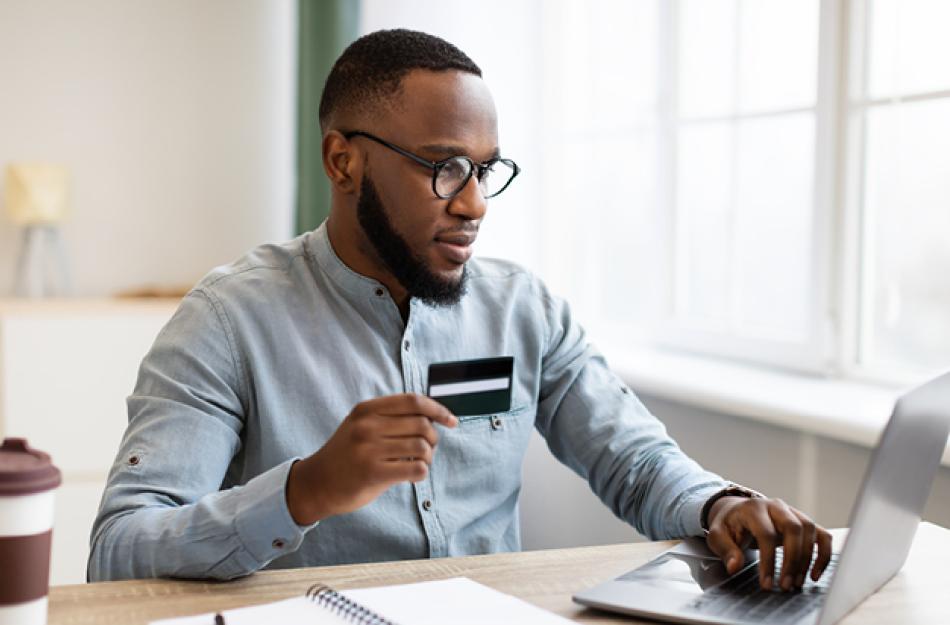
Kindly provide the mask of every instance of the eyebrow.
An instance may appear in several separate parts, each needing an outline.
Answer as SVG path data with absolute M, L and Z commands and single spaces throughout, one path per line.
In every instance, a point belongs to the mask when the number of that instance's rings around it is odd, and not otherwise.
M 425 153 L 430 154 L 434 154 L 443 156 L 447 158 L 462 155 L 467 155 L 466 151 L 463 147 L 443 144 L 432 144 L 421 146 L 420 150 Z M 496 146 L 488 160 L 496 159 L 500 157 L 500 149 Z

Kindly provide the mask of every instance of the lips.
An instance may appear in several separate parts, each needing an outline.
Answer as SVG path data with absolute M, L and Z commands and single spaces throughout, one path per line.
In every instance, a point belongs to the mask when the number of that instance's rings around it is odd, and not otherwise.
M 441 233 L 435 237 L 436 246 L 441 255 L 452 264 L 461 265 L 468 261 L 473 252 L 471 245 L 473 244 L 476 238 L 476 233 L 456 232 Z
M 440 243 L 447 243 L 459 246 L 469 246 L 476 240 L 476 233 L 444 233 L 435 237 L 435 240 Z

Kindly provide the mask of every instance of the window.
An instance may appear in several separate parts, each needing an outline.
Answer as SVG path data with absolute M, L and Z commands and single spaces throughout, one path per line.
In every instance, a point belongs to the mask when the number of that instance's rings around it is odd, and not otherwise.
M 950 364 L 950 66 L 950 40 L 941 32 L 950 19 L 950 5 L 944 0 L 528 0 L 513 5 L 500 0 L 485 0 L 473 16 L 467 6 L 416 0 L 405 15 L 384 0 L 363 0 L 365 30 L 399 24 L 446 36 L 480 63 L 498 104 L 504 150 L 525 168 L 517 186 L 497 202 L 479 243 L 479 253 L 513 257 L 540 273 L 555 291 L 566 297 L 599 344 L 638 341 L 809 372 L 905 381 Z
M 667 73 L 675 77 L 668 134 L 672 152 L 671 207 L 675 220 L 673 245 L 676 252 L 672 314 L 675 332 L 689 335 L 688 340 L 721 351 L 726 347 L 714 338 L 726 336 L 733 346 L 737 340 L 773 343 L 772 352 L 792 346 L 812 347 L 817 335 L 816 312 L 821 302 L 813 286 L 814 240 L 818 26 L 818 0 L 723 1 L 691 0 L 675 3 L 670 17 L 672 57 Z
M 553 130 L 547 149 L 545 206 L 559 208 L 560 231 L 543 266 L 548 278 L 568 294 L 601 337 L 631 336 L 697 351 L 808 369 L 821 368 L 828 293 L 816 280 L 821 252 L 815 230 L 828 221 L 820 218 L 815 168 L 820 151 L 832 148 L 816 139 L 822 107 L 818 80 L 819 0 L 715 0 L 643 1 L 601 0 L 589 3 L 560 3 L 550 40 L 548 81 L 556 92 L 544 126 Z
M 601 339 L 633 336 L 666 346 L 824 374 L 847 374 L 903 382 L 950 364 L 950 118 L 950 44 L 938 25 L 950 23 L 950 6 L 940 0 L 694 0 L 628 2 L 601 0 L 590 3 L 563 3 L 553 24 L 559 29 L 547 56 L 556 70 L 549 78 L 562 104 L 550 110 L 544 126 L 557 129 L 544 150 L 555 164 L 546 166 L 546 207 L 557 207 L 560 238 L 554 238 L 543 267 L 580 308 Z
M 860 324 L 857 359 L 864 368 L 883 376 L 898 371 L 946 367 L 950 362 L 950 146 L 950 44 L 942 25 L 950 24 L 950 4 L 941 0 L 869 0 L 852 15 L 856 40 L 865 42 L 855 56 L 866 64 L 854 79 L 851 115 L 857 143 L 850 156 L 860 163 L 859 176 L 852 185 L 861 226 Z

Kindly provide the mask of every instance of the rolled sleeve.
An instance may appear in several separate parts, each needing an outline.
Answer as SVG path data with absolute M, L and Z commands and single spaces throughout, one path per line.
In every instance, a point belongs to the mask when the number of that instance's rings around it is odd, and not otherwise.
M 298 549 L 308 528 L 297 527 L 286 506 L 286 483 L 294 458 L 279 461 L 244 483 L 224 488 L 232 461 L 242 451 L 245 422 L 245 383 L 225 317 L 206 294 L 193 291 L 183 302 L 142 363 L 134 393 L 129 399 L 129 424 L 109 476 L 92 533 L 88 575 L 91 582 L 146 577 L 175 577 L 229 579 L 253 573 L 278 557 Z
M 588 482 L 593 492 L 618 516 L 652 539 L 677 538 L 702 535 L 701 510 L 706 500 L 727 483 L 719 476 L 705 470 L 681 451 L 660 422 L 619 378 L 608 369 L 606 361 L 588 343 L 582 329 L 573 321 L 566 303 L 541 291 L 549 333 L 541 382 L 540 401 L 536 425 L 554 455 Z

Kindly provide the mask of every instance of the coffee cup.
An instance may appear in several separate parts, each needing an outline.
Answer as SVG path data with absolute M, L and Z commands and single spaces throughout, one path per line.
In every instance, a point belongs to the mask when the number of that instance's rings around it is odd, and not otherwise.
M 29 447 L 25 439 L 7 437 L 0 448 L 0 625 L 45 625 L 47 621 L 47 603 L 54 504 L 54 489 L 61 484 L 61 472 L 51 463 L 49 455 Z

